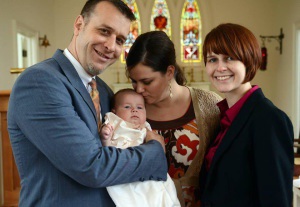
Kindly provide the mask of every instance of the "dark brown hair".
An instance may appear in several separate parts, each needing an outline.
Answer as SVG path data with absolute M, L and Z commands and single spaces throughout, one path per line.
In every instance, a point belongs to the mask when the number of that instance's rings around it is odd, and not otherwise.
M 210 31 L 205 38 L 203 45 L 203 52 L 204 62 L 206 66 L 207 60 L 207 55 L 213 52 L 216 54 L 221 54 L 226 55 L 240 61 L 245 65 L 246 69 L 246 74 L 245 78 L 244 83 L 252 80 L 254 77 L 261 64 L 262 57 L 261 54 L 261 49 L 257 40 L 253 33 L 249 29 L 237 24 L 228 23 L 224 24 L 221 24 L 215 28 Z
M 99 3 L 104 1 L 109 2 L 115 6 L 122 14 L 130 20 L 132 21 L 136 20 L 136 19 L 133 13 L 129 7 L 121 0 L 88 0 L 82 9 L 80 14 L 84 17 L 86 22 L 88 22 L 91 14 L 94 10 L 95 6 Z
M 113 110 L 116 106 L 117 101 L 117 97 L 122 94 L 131 94 L 129 93 L 137 95 L 142 96 L 142 95 L 138 93 L 133 89 L 129 88 L 124 88 L 126 89 L 122 89 L 116 92 L 114 95 L 111 100 L 111 107 Z
M 126 59 L 126 74 L 129 78 L 129 73 L 131 69 L 140 63 L 146 66 L 151 67 L 153 71 L 157 71 L 163 73 L 161 74 L 166 74 L 168 66 L 173 65 L 175 68 L 175 76 L 176 82 L 180 85 L 186 85 L 186 79 L 180 67 L 176 62 L 176 57 L 174 45 L 170 39 L 165 32 L 161 31 L 151 31 L 143 34 L 137 37 L 130 50 Z

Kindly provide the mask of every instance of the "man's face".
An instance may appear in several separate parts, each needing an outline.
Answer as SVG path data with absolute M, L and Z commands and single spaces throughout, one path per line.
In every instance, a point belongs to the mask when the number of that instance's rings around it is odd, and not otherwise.
M 80 15 L 76 20 L 74 25 L 75 51 L 75 57 L 80 63 L 87 73 L 93 76 L 97 75 L 101 73 L 118 59 L 122 51 L 122 48 L 130 29 L 131 21 L 127 18 L 116 8 L 111 3 L 103 1 L 97 4 L 93 12 L 87 20 L 86 16 L 85 19 Z

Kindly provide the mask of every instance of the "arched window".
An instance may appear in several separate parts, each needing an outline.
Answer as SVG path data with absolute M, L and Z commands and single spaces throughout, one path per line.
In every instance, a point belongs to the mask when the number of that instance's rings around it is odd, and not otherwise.
M 136 18 L 136 21 L 132 22 L 130 28 L 130 32 L 127 38 L 123 47 L 123 51 L 121 57 L 121 62 L 124 63 L 125 63 L 126 58 L 131 47 L 135 40 L 141 33 L 141 28 L 140 17 L 137 5 L 135 0 L 123 0 L 132 11 L 134 14 Z
M 165 0 L 155 0 L 154 3 L 152 10 L 151 17 L 150 27 L 150 31 L 160 30 L 163 31 L 171 38 L 171 25 L 170 16 L 167 4 Z
M 181 20 L 180 30 L 181 36 L 181 61 L 185 63 L 200 62 L 201 60 L 201 45 L 202 41 L 201 36 L 201 21 L 199 8 L 197 3 L 196 0 L 185 0 L 182 11 Z

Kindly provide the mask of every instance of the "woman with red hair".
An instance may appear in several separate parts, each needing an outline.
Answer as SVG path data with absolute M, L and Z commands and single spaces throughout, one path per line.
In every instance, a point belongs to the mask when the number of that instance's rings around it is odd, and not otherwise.
M 207 34 L 203 46 L 203 55 L 207 73 L 212 84 L 220 93 L 224 94 L 225 99 L 217 104 L 221 113 L 221 119 L 220 130 L 214 141 L 208 149 L 204 160 L 200 178 L 202 206 L 239 207 L 248 207 L 269 206 L 288 207 L 292 206 L 292 185 L 294 160 L 293 143 L 293 126 L 288 116 L 265 97 L 259 86 L 250 84 L 260 66 L 261 62 L 261 50 L 257 40 L 251 31 L 240 25 L 227 23 L 219 25 Z

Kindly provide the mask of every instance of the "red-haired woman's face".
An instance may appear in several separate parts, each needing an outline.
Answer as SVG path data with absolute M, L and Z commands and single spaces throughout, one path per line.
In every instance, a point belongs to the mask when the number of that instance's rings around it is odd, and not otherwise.
M 211 82 L 218 91 L 225 94 L 225 96 L 231 94 L 242 94 L 248 90 L 248 84 L 251 88 L 250 82 L 243 84 L 246 74 L 246 68 L 243 62 L 234 59 L 226 55 L 221 54 L 217 54 L 213 53 L 207 54 L 206 71 L 209 77 Z

